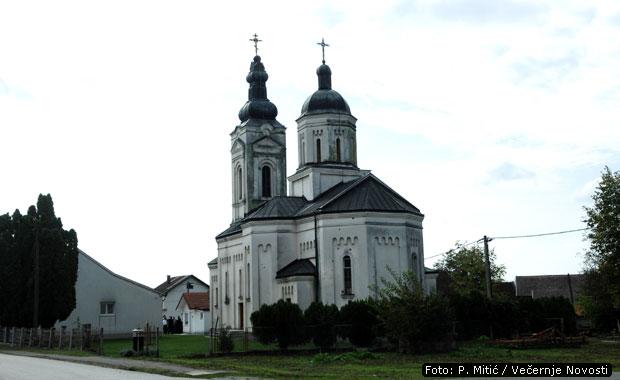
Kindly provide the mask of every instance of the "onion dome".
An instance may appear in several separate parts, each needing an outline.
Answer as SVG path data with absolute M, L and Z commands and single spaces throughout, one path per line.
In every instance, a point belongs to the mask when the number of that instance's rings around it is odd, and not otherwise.
M 318 67 L 317 72 L 319 89 L 310 96 L 303 104 L 301 112 L 302 116 L 311 113 L 330 112 L 351 114 L 349 106 L 342 96 L 336 91 L 331 88 L 331 70 L 328 65 L 324 64 Z
M 266 82 L 269 76 L 266 72 L 260 56 L 256 55 L 251 63 L 250 70 L 246 78 L 247 81 L 250 85 L 248 93 L 248 100 L 243 106 L 239 112 L 239 118 L 243 123 L 249 119 L 255 119 L 274 120 L 278 113 L 276 106 L 267 99 L 267 95 Z

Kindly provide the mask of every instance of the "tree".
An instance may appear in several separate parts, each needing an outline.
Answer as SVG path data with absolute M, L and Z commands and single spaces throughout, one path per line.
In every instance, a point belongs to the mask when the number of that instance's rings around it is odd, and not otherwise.
M 486 292 L 485 269 L 485 260 L 483 250 L 478 246 L 471 246 L 467 247 L 457 242 L 455 248 L 449 251 L 443 258 L 443 259 L 435 264 L 435 268 L 448 274 L 450 282 L 449 288 L 450 292 L 466 295 L 473 291 L 479 292 L 484 294 Z M 493 249 L 491 249 L 489 255 L 491 270 L 491 280 L 495 282 L 501 282 L 505 273 L 505 266 L 500 264 L 495 264 L 496 257 Z
M 378 315 L 387 338 L 398 346 L 399 350 L 410 352 L 421 352 L 431 349 L 438 343 L 447 341 L 451 332 L 452 314 L 446 298 L 436 293 L 425 295 L 420 282 L 413 271 L 405 272 L 399 276 L 391 271 L 392 281 L 382 280 L 382 287 L 377 292 Z
M 337 335 L 335 330 L 335 326 L 338 322 L 339 318 L 339 311 L 336 305 L 325 305 L 320 302 L 314 302 L 304 311 L 304 316 L 309 334 L 312 338 L 313 343 L 323 350 L 329 349 L 335 344 Z
M 2 278 L 0 289 L 0 323 L 6 325 L 29 327 L 33 324 L 35 290 L 35 256 L 38 251 L 39 263 L 39 271 L 38 324 L 44 327 L 50 327 L 58 320 L 66 319 L 75 307 L 75 284 L 77 277 L 78 254 L 77 236 L 74 230 L 63 230 L 60 218 L 56 217 L 51 196 L 47 195 L 39 195 L 36 207 L 30 206 L 26 215 L 22 215 L 17 209 L 11 217 L 7 214 L 0 216 L 0 278 Z
M 589 296 L 595 298 L 607 298 L 615 308 L 620 308 L 620 171 L 613 172 L 606 166 L 602 173 L 601 180 L 592 196 L 593 207 L 584 207 L 586 214 L 585 221 L 589 229 L 587 237 L 590 241 L 590 247 L 586 254 L 586 264 L 588 271 L 591 276 L 586 287 L 586 291 L 590 290 Z M 599 294 L 605 290 L 607 294 Z
M 294 345 L 301 344 L 307 341 L 307 337 L 304 331 L 304 324 L 303 313 L 297 304 L 294 304 L 289 301 L 280 300 L 276 303 L 271 305 L 262 305 L 259 310 L 252 313 L 250 318 L 253 326 L 253 333 L 261 343 L 266 344 L 277 342 L 281 350 L 287 350 L 290 345 Z
M 354 345 L 358 347 L 368 347 L 373 343 L 376 337 L 376 329 L 379 322 L 376 308 L 368 301 L 357 300 L 355 301 L 350 301 L 340 309 L 340 322 L 344 325 L 340 333 L 341 336 L 348 339 Z

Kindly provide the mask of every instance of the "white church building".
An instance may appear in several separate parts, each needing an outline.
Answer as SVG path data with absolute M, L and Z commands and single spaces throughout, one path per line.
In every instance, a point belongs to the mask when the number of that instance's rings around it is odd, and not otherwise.
M 331 68 L 324 63 L 317 69 L 318 88 L 303 104 L 297 123 L 297 144 L 299 167 L 288 178 L 289 195 L 287 192 L 285 127 L 276 120 L 277 107 L 267 99 L 266 83 L 268 76 L 259 55 L 253 58 L 247 78 L 249 85 L 249 98 L 239 112 L 240 124 L 231 132 L 232 224 L 216 237 L 218 248 L 217 258 L 209 263 L 211 282 L 210 308 L 213 324 L 240 329 L 251 326 L 250 315 L 263 304 L 271 304 L 281 299 L 290 300 L 305 309 L 314 301 L 343 306 L 350 300 L 364 299 L 372 296 L 372 287 L 381 285 L 381 278 L 391 279 L 388 268 L 397 273 L 412 269 L 423 282 L 424 268 L 422 223 L 424 216 L 418 209 L 368 171 L 357 167 L 356 120 L 344 98 L 331 87 Z

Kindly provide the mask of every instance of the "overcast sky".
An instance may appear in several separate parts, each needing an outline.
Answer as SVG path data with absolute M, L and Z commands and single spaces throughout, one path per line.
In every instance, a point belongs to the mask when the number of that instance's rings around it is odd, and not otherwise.
M 303 102 L 317 87 L 315 69 L 321 62 L 320 38 L 331 45 L 326 51 L 334 88 L 344 96 L 357 119 L 358 161 L 424 212 L 424 249 L 427 257 L 446 251 L 457 241 L 470 241 L 489 236 L 521 235 L 583 228 L 584 210 L 604 166 L 620 169 L 620 1 L 500 1 L 496 0 L 243 2 L 175 1 L 0 1 L 0 213 L 24 210 L 42 193 L 51 193 L 65 227 L 77 230 L 80 248 L 115 272 L 154 287 L 168 275 L 193 274 L 208 281 L 207 263 L 217 255 L 215 236 L 231 223 L 230 133 L 239 122 L 237 114 L 247 97 L 246 75 L 255 50 L 248 40 L 254 32 L 263 40 L 258 50 L 269 74 L 268 95 L 287 129 L 287 174 L 297 169 L 296 122 Z M 575 273 L 581 270 L 586 243 L 581 232 L 542 238 L 499 240 L 491 242 L 511 281 L 515 275 Z

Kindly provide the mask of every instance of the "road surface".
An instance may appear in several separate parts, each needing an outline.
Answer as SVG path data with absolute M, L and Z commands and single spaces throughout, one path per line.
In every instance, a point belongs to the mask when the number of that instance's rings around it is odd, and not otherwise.
M 114 379 L 135 380 L 192 379 L 191 377 L 171 377 L 153 374 L 110 368 L 39 358 L 0 354 L 0 380 L 77 380 L 81 379 L 94 380 L 110 380 Z

